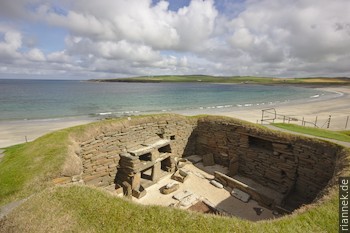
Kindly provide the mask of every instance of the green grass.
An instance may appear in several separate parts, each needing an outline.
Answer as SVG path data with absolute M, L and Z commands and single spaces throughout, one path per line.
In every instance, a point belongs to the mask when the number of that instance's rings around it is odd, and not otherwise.
M 346 142 L 350 142 L 350 136 L 349 131 L 339 131 L 341 132 L 327 130 L 323 129 L 308 127 L 301 126 L 292 124 L 278 123 L 274 123 L 273 125 L 280 128 L 286 129 L 292 131 L 301 133 L 315 136 L 325 138 L 333 139 Z
M 346 135 L 350 136 L 350 131 L 340 131 L 341 133 Z
M 69 142 L 68 139 L 68 130 L 64 130 L 49 134 L 38 139 L 33 142 L 18 145 L 10 147 L 5 150 L 5 155 L 0 164 L 0 206 L 3 204 L 13 200 L 25 197 L 42 189 L 50 185 L 50 179 L 58 175 L 66 157 Z
M 162 76 L 147 76 L 124 78 L 112 79 L 108 79 L 92 80 L 90 81 L 105 82 L 190 82 L 221 83 L 230 83 L 237 84 L 241 83 L 252 84 L 287 84 L 320 85 L 346 85 L 350 84 L 350 79 L 346 78 L 287 78 L 289 79 L 283 78 L 259 77 L 249 76 L 219 76 L 197 75 L 164 75 Z
M 336 214 L 338 210 L 337 205 L 338 201 L 335 193 L 332 197 L 321 205 L 311 209 L 301 214 L 289 216 L 272 221 L 252 222 L 236 218 L 232 218 L 200 214 L 177 209 L 157 206 L 147 206 L 139 205 L 130 201 L 114 197 L 102 191 L 84 186 L 68 186 L 47 190 L 30 199 L 23 205 L 10 215 L 1 232 L 10 229 L 16 232 L 127 232 L 221 232 L 337 232 L 338 215 Z

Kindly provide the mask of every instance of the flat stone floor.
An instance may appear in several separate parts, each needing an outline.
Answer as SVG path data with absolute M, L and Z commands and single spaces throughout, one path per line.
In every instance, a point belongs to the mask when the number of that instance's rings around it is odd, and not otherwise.
M 259 206 L 259 204 L 253 200 L 250 200 L 247 204 L 230 195 L 231 189 L 229 188 L 220 189 L 210 184 L 210 180 L 214 178 L 213 173 L 215 171 L 219 171 L 227 174 L 227 170 L 225 167 L 218 165 L 204 167 L 201 162 L 194 165 L 190 163 L 181 168 L 189 174 L 189 178 L 184 183 L 180 183 L 171 179 L 171 174 L 165 177 L 155 184 L 147 188 L 146 187 L 147 195 L 140 199 L 133 198 L 134 201 L 141 204 L 150 205 L 175 206 L 180 202 L 173 198 L 173 196 L 186 190 L 192 192 L 203 200 L 208 201 L 220 211 L 232 216 L 253 221 L 257 221 L 266 219 L 270 219 L 279 217 L 272 214 L 272 211 L 263 207 Z M 165 195 L 160 193 L 160 188 L 169 183 L 173 183 L 174 182 L 179 183 L 180 187 L 178 190 L 170 194 Z M 259 208 L 263 209 L 262 213 L 258 216 L 254 208 Z

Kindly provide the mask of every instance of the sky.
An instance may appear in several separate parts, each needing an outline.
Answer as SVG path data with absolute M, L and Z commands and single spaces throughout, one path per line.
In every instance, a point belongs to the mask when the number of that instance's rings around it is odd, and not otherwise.
M 350 76 L 350 0 L 184 0 L 50 0 L 17 0 L 0 2 L 0 78 L 71 79 L 110 78 L 138 76 L 199 74 L 225 76 L 313 77 L 320 76 L 339 77 Z

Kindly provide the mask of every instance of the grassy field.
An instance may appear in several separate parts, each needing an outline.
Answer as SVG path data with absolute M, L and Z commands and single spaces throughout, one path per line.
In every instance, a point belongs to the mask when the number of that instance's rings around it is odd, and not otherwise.
M 116 198 L 100 190 L 83 186 L 67 186 L 47 190 L 30 199 L 10 215 L 7 222 L 0 223 L 0 232 L 7 232 L 11 230 L 18 232 L 129 232 L 214 232 L 222 233 L 227 232 L 331 232 L 337 232 L 338 217 L 336 213 L 338 209 L 337 205 L 338 201 L 336 195 L 332 195 L 331 199 L 305 212 L 270 221 L 264 221 L 256 223 L 240 219 L 200 214 L 177 209 L 157 206 L 144 206 L 136 204 L 124 199 Z
M 346 142 L 350 142 L 350 131 L 338 131 L 340 132 L 322 129 L 311 127 L 306 127 L 293 124 L 277 123 L 272 124 L 277 127 L 285 129 L 296 132 L 315 136 L 325 138 L 333 139 Z
M 243 76 L 231 76 L 227 77 L 221 76 L 192 75 L 168 75 L 166 76 L 146 76 L 126 78 L 110 79 L 106 79 L 92 80 L 90 81 L 103 82 L 170 82 L 194 82 L 217 83 L 254 84 L 293 84 L 316 85 L 350 85 L 350 78 L 277 78 L 265 77 Z
M 274 220 L 257 222 L 255 223 L 241 219 L 199 214 L 172 208 L 153 206 L 144 206 L 133 203 L 128 200 L 113 197 L 104 191 L 93 187 L 71 185 L 65 186 L 54 186 L 51 180 L 60 174 L 69 153 L 67 148 L 72 144 L 71 137 L 80 137 L 87 131 L 100 126 L 105 127 L 109 124 L 117 123 L 121 119 L 105 121 L 58 131 L 42 137 L 32 142 L 11 147 L 6 149 L 4 158 L 0 163 L 0 205 L 32 195 L 32 197 L 0 222 L 0 232 L 135 232 L 282 232 L 337 232 L 338 212 L 338 201 L 337 190 L 335 186 L 329 189 L 323 200 L 314 204 L 303 208 L 297 213 Z M 349 172 L 342 174 L 348 176 Z
M 63 130 L 58 132 L 46 135 L 33 142 L 10 147 L 5 150 L 5 156 L 0 164 L 0 205 L 1 205 L 10 201 L 26 197 L 41 190 L 49 185 L 52 178 L 57 177 L 65 159 L 67 154 L 68 143 L 69 144 L 67 131 Z

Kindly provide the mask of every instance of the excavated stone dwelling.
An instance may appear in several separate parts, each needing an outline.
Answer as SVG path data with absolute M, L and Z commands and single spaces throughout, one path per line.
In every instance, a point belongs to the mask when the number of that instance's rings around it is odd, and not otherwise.
M 343 148 L 337 145 L 323 141 L 289 135 L 275 132 L 230 118 L 210 116 L 202 117 L 185 117 L 177 115 L 160 115 L 158 116 L 130 118 L 116 123 L 107 123 L 87 130 L 83 136 L 77 139 L 78 145 L 77 155 L 81 158 L 83 170 L 81 174 L 73 177 L 72 180 L 83 182 L 88 185 L 103 187 L 115 184 L 117 188 L 122 186 L 125 194 L 140 198 L 145 195 L 145 188 L 160 180 L 163 175 L 176 172 L 176 164 L 179 158 L 194 155 L 204 156 L 212 153 L 215 162 L 228 168 L 229 174 L 215 173 L 215 178 L 225 186 L 239 189 L 247 193 L 258 203 L 271 209 L 288 212 L 297 208 L 301 205 L 310 203 L 320 196 L 323 190 L 330 182 L 335 173 L 337 161 L 343 152 Z M 270 194 L 262 191 L 243 181 L 248 180 L 263 188 L 274 191 Z

